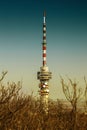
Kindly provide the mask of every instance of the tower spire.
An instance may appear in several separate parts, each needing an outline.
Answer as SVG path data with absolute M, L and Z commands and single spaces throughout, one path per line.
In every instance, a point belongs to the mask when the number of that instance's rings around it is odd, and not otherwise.
M 50 72 L 48 67 L 46 63 L 46 44 L 47 46 L 46 39 L 46 14 L 44 11 L 43 20 L 43 35 L 42 50 L 42 58 L 43 60 L 42 67 L 40 67 L 40 71 L 38 72 L 37 73 L 37 79 L 41 80 L 40 81 L 39 88 L 41 89 L 39 90 L 41 105 L 42 111 L 46 113 L 47 115 L 48 111 L 48 104 L 49 90 L 49 79 L 53 78 L 52 77 L 52 73 Z
M 43 51 L 43 66 L 46 66 L 46 12 L 44 10 L 43 21 L 43 41 L 42 45 Z

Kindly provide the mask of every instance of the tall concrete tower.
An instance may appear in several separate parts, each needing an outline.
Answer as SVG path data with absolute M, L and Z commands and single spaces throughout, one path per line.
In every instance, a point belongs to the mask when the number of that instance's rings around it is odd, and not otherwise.
M 42 67 L 41 65 L 40 70 L 41 71 L 37 72 L 37 79 L 40 80 L 39 88 L 41 89 L 39 91 L 41 104 L 43 111 L 43 112 L 48 113 L 48 104 L 49 90 L 49 81 L 52 77 L 52 73 L 50 72 L 48 67 L 47 64 L 46 55 L 47 57 L 46 52 L 47 45 L 46 38 L 46 14 L 44 11 L 43 20 L 43 35 L 42 50 L 42 57 L 43 61 L 42 62 Z

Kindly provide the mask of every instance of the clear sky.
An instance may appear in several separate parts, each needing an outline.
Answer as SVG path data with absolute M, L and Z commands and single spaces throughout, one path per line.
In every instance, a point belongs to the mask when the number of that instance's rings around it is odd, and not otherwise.
M 49 67 L 53 74 L 53 77 L 51 81 L 50 79 L 50 97 L 54 99 L 59 98 L 63 98 L 63 95 L 60 82 L 60 78 L 59 75 L 61 75 L 65 78 L 67 74 L 70 78 L 78 80 L 81 82 L 85 82 L 83 80 L 84 74 L 87 78 L 87 1 L 85 0 L 4 0 L 0 1 L 0 71 L 4 70 L 8 70 L 8 73 L 6 77 L 6 81 L 13 81 L 18 82 L 16 81 L 22 80 L 23 82 L 23 91 L 24 91 L 30 94 L 33 91 L 35 95 L 38 95 L 38 85 L 39 81 L 37 79 L 37 71 L 39 71 L 40 67 L 42 64 L 42 53 L 41 49 L 42 37 L 42 29 L 43 15 L 43 11 L 46 10 L 47 18 L 46 17 L 47 29 L 47 63 Z

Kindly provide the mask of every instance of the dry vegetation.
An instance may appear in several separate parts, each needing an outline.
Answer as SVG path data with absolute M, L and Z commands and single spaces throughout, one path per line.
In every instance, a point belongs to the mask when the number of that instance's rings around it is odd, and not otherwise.
M 79 96 L 80 92 L 77 96 L 77 93 L 73 91 L 74 97 L 73 96 L 69 98 L 69 102 L 71 102 L 72 108 L 73 109 L 69 111 L 65 109 L 64 108 L 62 102 L 61 102 L 58 100 L 54 102 L 55 101 L 49 101 L 49 111 L 48 115 L 46 115 L 43 113 L 42 112 L 40 108 L 41 108 L 39 100 L 36 99 L 32 96 L 34 95 L 25 96 L 25 95 L 20 93 L 21 87 L 21 82 L 15 83 L 7 83 L 7 86 L 3 85 L 2 80 L 1 78 L 0 83 L 0 130 L 87 130 L 87 115 L 83 113 L 78 113 L 76 108 L 77 102 L 77 100 L 81 97 Z M 67 90 L 65 88 L 66 86 L 63 79 L 61 79 L 64 93 L 66 94 L 66 93 L 65 91 L 68 91 L 68 87 L 67 86 Z M 78 84 L 72 84 L 74 83 L 70 80 L 69 80 L 75 91 L 76 88 L 74 87 Z M 2 74 L 2 75 L 4 79 L 5 73 Z M 85 93 L 87 93 L 86 90 Z M 68 95 L 69 93 L 68 92 L 67 92 Z M 85 82 L 86 84 L 86 79 Z M 79 90 L 77 91 L 79 92 Z M 72 102 L 73 100 L 73 104 Z

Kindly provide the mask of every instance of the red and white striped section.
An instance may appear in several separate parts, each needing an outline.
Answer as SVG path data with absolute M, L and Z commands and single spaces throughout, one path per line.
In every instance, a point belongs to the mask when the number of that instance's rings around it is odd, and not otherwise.
M 46 23 L 45 18 L 46 20 L 46 15 L 44 11 L 43 24 L 43 41 L 42 45 L 43 55 L 43 66 L 46 66 Z
M 43 66 L 46 66 L 46 44 L 43 43 Z

